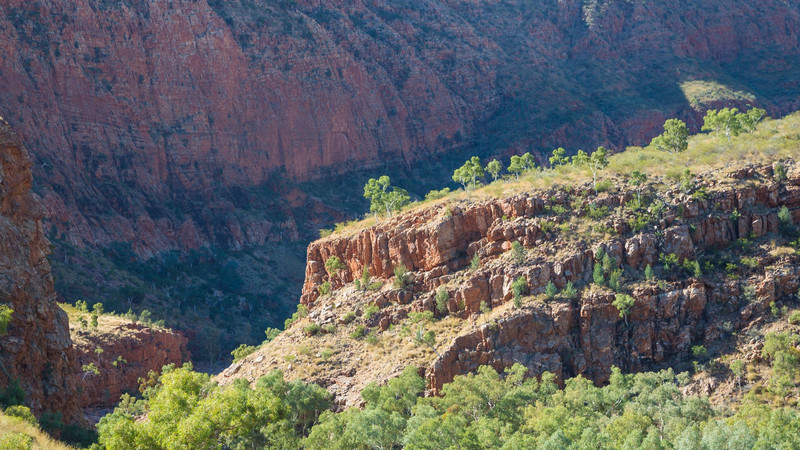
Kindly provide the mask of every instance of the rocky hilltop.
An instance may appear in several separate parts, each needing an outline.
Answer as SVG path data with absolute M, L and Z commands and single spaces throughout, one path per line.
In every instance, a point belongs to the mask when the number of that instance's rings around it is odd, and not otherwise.
M 645 2 L 578 0 L 509 2 L 429 0 L 410 2 L 239 1 L 13 0 L 0 5 L 0 67 L 5 87 L 0 94 L 0 105 L 23 136 L 34 154 L 36 178 L 51 220 L 70 242 L 99 247 L 115 241 L 131 242 L 141 256 L 168 249 L 218 245 L 236 249 L 275 240 L 295 239 L 317 222 L 295 219 L 311 209 L 315 217 L 331 213 L 321 202 L 285 184 L 399 162 L 398 167 L 470 147 L 493 153 L 581 146 L 641 144 L 657 133 L 665 118 L 679 116 L 697 128 L 697 111 L 718 103 L 760 104 L 773 115 L 797 108 L 800 15 L 796 4 L 779 0 L 685 1 L 650 0 Z
M 0 266 L 0 304 L 12 308 L 13 312 L 5 335 L 0 336 L 0 389 L 4 389 L 17 380 L 25 391 L 25 403 L 38 415 L 45 411 L 60 412 L 67 423 L 82 422 L 76 390 L 75 375 L 77 368 L 68 326 L 67 315 L 56 305 L 53 279 L 47 259 L 49 244 L 43 233 L 41 221 L 45 211 L 31 192 L 31 161 L 26 150 L 6 121 L 0 119 Z
M 797 154 L 797 116 L 765 125 L 765 133 L 786 145 L 762 153 L 750 138 L 729 148 L 708 136 L 684 157 L 665 156 L 653 150 L 632 150 L 613 159 L 611 173 L 604 177 L 599 195 L 571 170 L 540 172 L 531 179 L 547 179 L 547 189 L 524 188 L 528 182 L 494 184 L 474 194 L 457 196 L 415 209 L 366 228 L 356 227 L 310 244 L 302 306 L 288 330 L 221 374 L 224 383 L 240 376 L 253 380 L 275 368 L 328 387 L 343 405 L 359 404 L 359 392 L 369 382 L 387 380 L 413 364 L 427 376 L 429 392 L 435 393 L 457 375 L 473 372 L 481 365 L 489 364 L 499 370 L 521 362 L 533 376 L 549 371 L 564 379 L 580 374 L 599 383 L 607 381 L 613 365 L 627 372 L 679 366 L 691 358 L 691 348 L 700 345 L 713 350 L 736 347 L 735 332 L 760 327 L 784 305 L 796 305 L 800 281 L 798 241 L 792 241 L 793 225 L 800 223 L 800 174 L 796 160 L 784 157 Z M 628 179 L 632 162 L 648 171 L 648 184 L 638 187 Z M 715 168 L 699 173 L 685 173 L 687 163 L 704 159 Z M 629 311 L 618 305 L 619 297 L 632 299 Z M 328 262 L 335 258 L 344 264 L 340 271 Z M 761 166 L 747 163 L 752 160 L 766 161 Z

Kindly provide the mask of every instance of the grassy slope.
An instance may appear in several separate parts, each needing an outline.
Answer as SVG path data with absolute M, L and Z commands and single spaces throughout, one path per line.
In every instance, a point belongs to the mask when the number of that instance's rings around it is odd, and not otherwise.
M 32 448 L 36 450 L 67 450 L 72 448 L 51 438 L 45 433 L 38 428 L 30 424 L 16 418 L 7 416 L 0 411 L 0 448 L 12 450 L 27 448 L 23 446 L 18 446 L 15 444 L 24 443 L 32 439 Z M 22 437 L 13 435 L 25 435 Z

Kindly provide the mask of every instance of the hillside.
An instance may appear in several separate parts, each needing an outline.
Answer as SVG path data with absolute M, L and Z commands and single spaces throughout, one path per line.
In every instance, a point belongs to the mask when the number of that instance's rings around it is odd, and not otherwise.
M 795 157 L 800 153 L 800 115 L 762 123 L 756 132 L 735 137 L 730 144 L 713 134 L 692 137 L 688 151 L 674 155 L 651 149 L 630 149 L 614 156 L 598 182 L 603 191 L 596 195 L 583 170 L 569 166 L 535 171 L 518 180 L 498 181 L 483 188 L 419 206 L 374 225 L 358 224 L 310 245 L 302 305 L 287 330 L 223 372 L 217 379 L 224 384 L 241 377 L 252 381 L 278 368 L 290 379 L 313 381 L 331 390 L 340 406 L 360 405 L 362 389 L 371 382 L 384 382 L 415 365 L 426 377 L 428 393 L 437 393 L 457 375 L 473 372 L 483 364 L 500 370 L 518 362 L 533 376 L 548 371 L 561 380 L 581 375 L 600 384 L 609 381 L 612 365 L 627 373 L 671 367 L 681 370 L 691 369 L 692 349 L 702 345 L 716 361 L 726 360 L 758 342 L 773 322 L 782 322 L 798 307 L 800 276 L 795 224 L 800 223 L 800 173 Z M 647 184 L 634 187 L 629 176 L 635 169 L 647 174 Z M 329 274 L 325 263 L 334 256 L 344 263 L 345 269 Z M 615 303 L 619 295 L 632 299 L 632 307 L 623 315 Z M 399 277 L 394 270 L 402 264 L 409 272 Z M 365 266 L 370 274 L 366 283 L 360 280 Z M 522 279 L 518 301 L 513 286 Z M 545 294 L 551 281 L 555 293 Z M 773 169 L 779 160 L 784 169 Z
M 59 288 L 66 301 L 142 301 L 133 308 L 153 310 L 162 318 L 197 316 L 172 325 L 222 335 L 203 353 L 214 359 L 235 341 L 253 341 L 257 334 L 228 330 L 218 318 L 223 310 L 238 308 L 254 330 L 279 323 L 299 292 L 299 274 L 293 271 L 305 245 L 320 227 L 352 216 L 365 208 L 358 189 L 371 171 L 391 171 L 420 196 L 452 170 L 453 161 L 468 153 L 487 155 L 603 145 L 618 148 L 646 143 L 667 117 L 682 117 L 696 130 L 703 110 L 725 104 L 759 104 L 775 116 L 797 109 L 800 14 L 795 3 L 776 0 L 688 1 L 677 7 L 670 1 L 525 0 L 460 2 L 447 0 L 334 2 L 253 0 L 231 1 L 12 1 L 0 5 L 0 68 L 6 88 L 0 91 L 0 107 L 24 138 L 33 153 L 36 184 L 49 218 L 47 233 L 56 245 L 57 279 L 69 280 Z M 197 282 L 189 292 L 168 293 L 131 267 L 121 242 L 144 263 L 164 269 L 175 256 L 163 252 L 198 250 L 201 259 L 219 267 L 252 267 L 266 279 L 239 272 L 240 286 Z M 181 275 L 196 277 L 193 255 L 180 253 Z M 188 299 L 201 299 L 187 311 L 171 307 Z

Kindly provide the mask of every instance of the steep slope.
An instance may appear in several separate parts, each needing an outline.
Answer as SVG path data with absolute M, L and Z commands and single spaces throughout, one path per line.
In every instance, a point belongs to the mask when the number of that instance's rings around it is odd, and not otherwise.
M 303 303 L 308 308 L 287 331 L 222 373 L 218 380 L 226 383 L 240 376 L 252 380 L 278 367 L 291 377 L 315 381 L 332 390 L 341 404 L 359 404 L 359 392 L 371 381 L 383 382 L 414 364 L 426 373 L 429 391 L 435 393 L 446 383 L 487 363 L 499 369 L 521 362 L 533 376 L 549 370 L 562 379 L 580 374 L 597 382 L 606 382 L 614 365 L 626 372 L 679 366 L 691 359 L 691 348 L 700 344 L 718 354 L 735 341 L 732 332 L 756 329 L 769 320 L 774 308 L 797 308 L 800 283 L 800 244 L 794 224 L 800 223 L 800 173 L 795 159 L 800 145 L 796 132 L 800 118 L 796 116 L 765 123 L 757 134 L 740 137 L 729 146 L 711 135 L 694 138 L 687 154 L 672 156 L 652 150 L 631 150 L 613 157 L 608 175 L 601 178 L 604 191 L 597 195 L 583 173 L 572 168 L 538 172 L 521 182 L 498 182 L 474 194 L 458 196 L 416 209 L 370 227 L 351 229 L 309 245 Z M 643 188 L 631 185 L 628 175 L 636 167 L 651 178 Z M 325 263 L 334 256 L 345 263 L 346 269 L 330 274 Z M 367 290 L 355 284 L 365 266 L 370 276 Z M 634 302 L 629 311 L 618 305 L 618 295 L 628 295 Z M 410 272 L 400 284 L 395 269 L 403 264 Z M 516 300 L 514 284 L 521 283 L 528 295 Z M 786 176 L 772 169 L 775 161 L 782 161 Z M 687 165 L 702 174 L 685 175 Z M 538 181 L 551 187 L 531 190 Z M 521 243 L 523 251 L 514 252 L 513 242 Z M 558 293 L 545 294 L 550 282 Z
M 582 146 L 639 144 L 654 134 L 665 118 L 679 114 L 697 126 L 694 110 L 716 102 L 759 103 L 775 114 L 797 107 L 800 15 L 796 4 L 777 0 L 691 1 L 676 7 L 671 1 L 560 1 L 467 2 L 435 0 L 393 2 L 177 1 L 82 0 L 74 2 L 13 0 L 0 7 L 0 70 L 7 86 L 0 94 L 0 108 L 15 112 L 8 120 L 19 128 L 35 155 L 36 172 L 51 220 L 71 242 L 99 246 L 116 241 L 132 242 L 138 254 L 150 255 L 169 248 L 192 248 L 212 244 L 238 248 L 293 238 L 310 226 L 293 218 L 315 201 L 285 188 L 281 179 L 306 180 L 400 161 L 407 164 L 466 147 L 478 146 L 482 152 Z M 249 189 L 261 185 L 276 196 Z
M 25 402 L 37 415 L 46 411 L 61 412 L 66 422 L 81 421 L 74 377 L 77 370 L 69 332 L 67 316 L 56 304 L 52 277 L 47 259 L 49 244 L 43 233 L 41 225 L 44 209 L 31 193 L 31 162 L 27 152 L 7 123 L 0 119 L 0 303 L 13 309 L 7 332 L 0 340 L 0 388 L 4 389 L 16 379 L 25 391 Z

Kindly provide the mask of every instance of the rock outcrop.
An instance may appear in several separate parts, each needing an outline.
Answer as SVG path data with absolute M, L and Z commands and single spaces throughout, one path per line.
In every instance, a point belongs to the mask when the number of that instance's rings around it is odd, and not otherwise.
M 524 364 L 533 376 L 549 370 L 563 379 L 581 374 L 599 383 L 606 382 L 614 365 L 626 371 L 650 370 L 687 361 L 692 345 L 715 346 L 724 337 L 760 322 L 775 302 L 795 301 L 800 283 L 800 256 L 791 246 L 779 252 L 774 242 L 782 240 L 779 211 L 785 207 L 793 223 L 800 223 L 800 173 L 794 161 L 786 161 L 790 176 L 780 183 L 772 176 L 772 166 L 749 166 L 743 175 L 711 173 L 698 175 L 696 195 L 688 195 L 677 189 L 650 193 L 658 202 L 651 204 L 649 224 L 637 231 L 632 210 L 626 205 L 635 196 L 619 178 L 612 192 L 595 197 L 591 185 L 529 192 L 505 198 L 481 201 L 450 200 L 391 218 L 363 230 L 352 230 L 311 243 L 302 301 L 310 310 L 307 321 L 322 326 L 342 325 L 342 311 L 364 312 L 367 304 L 377 307 L 362 324 L 386 334 L 390 346 L 404 342 L 390 327 L 418 327 L 406 321 L 411 314 L 426 311 L 459 319 L 437 328 L 449 330 L 437 338 L 438 353 L 406 358 L 405 364 L 423 365 L 433 394 L 456 376 L 490 363 L 499 370 L 516 362 Z M 342 359 L 340 369 L 324 370 L 318 381 L 337 390 L 344 404 L 358 404 L 359 370 L 378 371 Z M 549 281 L 562 291 L 570 282 L 579 288 L 573 297 L 537 301 L 520 308 L 511 308 L 514 281 L 522 277 L 533 296 L 542 296 Z M 616 268 L 625 281 L 625 290 L 636 302 L 624 317 L 613 303 L 617 293 L 593 282 L 593 267 L 602 262 L 606 277 Z M 373 280 L 391 281 L 394 268 L 403 263 L 410 271 L 408 289 L 385 287 L 378 291 L 361 293 L 349 284 L 367 268 Z M 263 372 L 247 360 L 222 373 L 222 380 L 244 375 L 252 379 Z M 314 339 L 290 330 L 279 345 L 306 345 Z M 334 255 L 346 264 L 345 270 L 328 274 L 324 262 Z M 267 352 L 253 355 L 269 367 L 282 367 L 281 360 Z M 515 240 L 528 249 L 520 262 L 508 254 Z M 326 281 L 342 293 L 321 297 L 317 288 Z M 450 298 L 443 311 L 436 306 L 435 295 L 442 288 Z M 643 280 L 647 265 L 657 269 L 661 282 Z M 589 218 L 589 198 L 596 209 L 608 206 L 610 212 Z M 391 365 L 385 373 L 371 375 L 390 378 L 398 369 Z M 480 267 L 469 269 L 471 259 L 480 257 Z M 661 257 L 675 255 L 670 269 Z M 587 237 L 597 227 L 608 231 Z
M 25 391 L 25 402 L 37 415 L 46 411 L 61 412 L 64 422 L 73 423 L 81 421 L 75 381 L 76 363 L 69 332 L 67 315 L 56 304 L 53 280 L 48 260 L 49 244 L 43 233 L 41 221 L 45 211 L 31 192 L 31 162 L 25 148 L 6 122 L 0 118 L 0 304 L 14 309 L 6 334 L 0 337 L 0 389 L 17 380 Z
M 70 242 L 99 247 L 115 241 L 131 242 L 141 256 L 168 249 L 218 245 L 237 249 L 279 239 L 293 239 L 316 223 L 294 220 L 298 210 L 320 209 L 314 215 L 327 214 L 324 204 L 289 189 L 280 179 L 307 180 L 396 162 L 403 166 L 471 146 L 499 153 L 564 147 L 640 144 L 657 134 L 666 117 L 680 116 L 699 129 L 699 109 L 718 104 L 759 104 L 774 115 L 800 108 L 798 85 L 791 71 L 800 56 L 800 12 L 796 3 L 778 0 L 694 1 L 680 3 L 658 0 L 639 4 L 623 1 L 468 2 L 447 0 L 323 2 L 209 1 L 10 0 L 0 6 L 0 67 L 4 82 L 0 104 L 34 153 L 36 174 L 50 219 Z M 707 105 L 703 89 L 713 93 Z
M 71 323 L 71 332 L 74 337 L 75 349 L 80 365 L 84 367 L 93 363 L 100 373 L 94 373 L 88 370 L 80 373 L 80 402 L 82 407 L 108 407 L 116 404 L 123 393 L 138 393 L 141 378 L 146 380 L 150 371 L 160 372 L 167 363 L 179 365 L 189 360 L 189 354 L 186 349 L 187 339 L 180 334 L 168 329 L 152 327 L 113 316 L 103 316 L 99 318 L 102 332 L 86 329 L 75 323 Z

